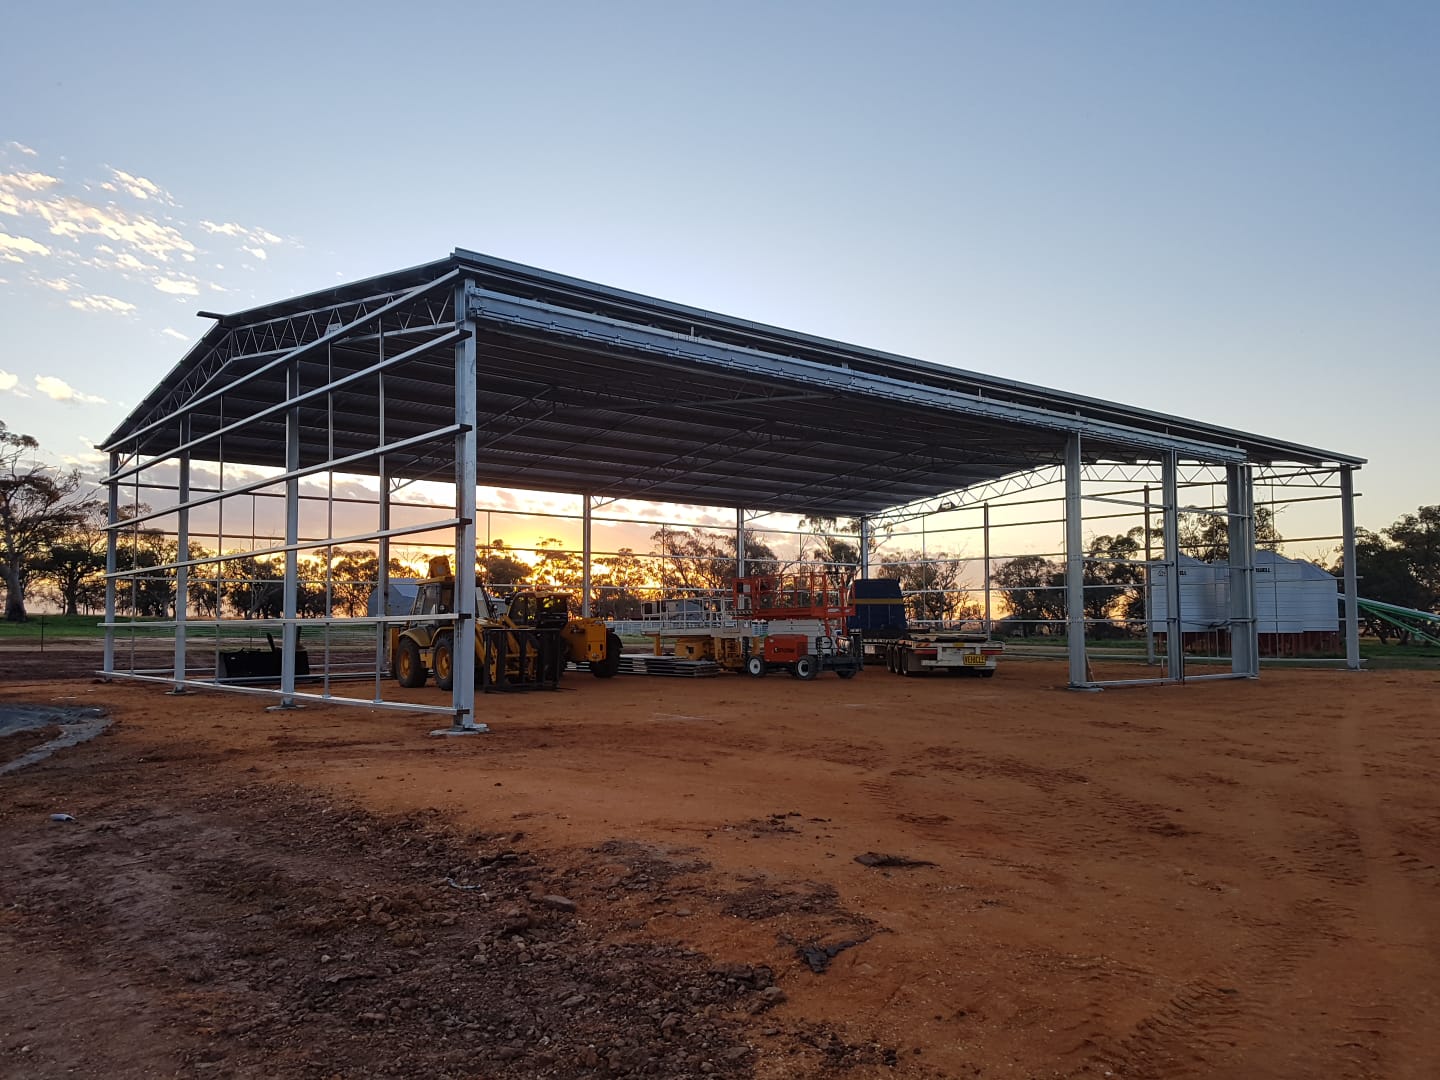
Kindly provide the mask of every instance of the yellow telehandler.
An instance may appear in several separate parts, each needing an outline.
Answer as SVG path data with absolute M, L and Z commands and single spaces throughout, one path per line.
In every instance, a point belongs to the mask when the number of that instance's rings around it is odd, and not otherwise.
M 619 671 L 622 643 L 601 619 L 569 616 L 569 594 L 550 587 L 522 587 L 503 600 L 495 597 L 477 580 L 475 642 L 477 685 L 484 690 L 557 687 L 567 661 L 584 662 L 596 678 L 610 678 Z M 423 687 L 431 671 L 440 690 L 452 689 L 454 674 L 454 622 L 436 617 L 454 611 L 454 579 L 445 558 L 432 559 L 430 579 L 419 584 L 409 622 L 389 630 L 390 671 L 403 687 Z

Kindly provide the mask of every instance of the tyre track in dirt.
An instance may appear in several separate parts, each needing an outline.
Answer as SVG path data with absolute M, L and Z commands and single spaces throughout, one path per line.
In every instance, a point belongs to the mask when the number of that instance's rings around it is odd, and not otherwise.
M 1386 819 L 1385 804 L 1376 793 L 1377 770 L 1368 763 L 1372 755 L 1359 719 L 1352 712 L 1341 716 L 1335 735 L 1345 781 L 1344 791 L 1356 827 L 1357 845 L 1367 865 L 1364 899 L 1356 919 L 1370 946 L 1393 971 L 1414 975 L 1431 973 L 1419 990 L 1400 995 L 1388 992 L 1381 979 L 1363 980 L 1352 991 L 1351 1008 L 1365 1010 L 1342 1029 L 1335 1045 L 1357 1064 L 1374 1060 L 1370 1075 L 1400 1077 L 1435 1075 L 1425 1058 L 1440 996 L 1433 974 L 1440 969 L 1440 939 L 1437 935 L 1433 866 L 1418 857 L 1408 858 Z
M 1385 861 L 1426 888 L 1440 877 L 1432 864 L 1403 850 L 1392 840 L 1382 860 L 1384 844 L 1362 835 L 1359 810 L 1346 800 L 1320 796 L 1298 799 L 1276 792 L 1281 838 L 1262 844 L 1240 843 L 1259 872 L 1302 893 L 1318 884 L 1331 893 L 1329 898 L 1294 898 L 1281 918 L 1235 915 L 1240 940 L 1228 961 L 1205 976 L 1185 982 L 1120 1036 L 1107 1031 L 1103 1010 L 1094 1011 L 1095 1024 L 1070 1027 L 1079 1044 L 1072 1068 L 1080 1075 L 1205 1076 L 1242 1071 L 1248 1055 L 1271 1040 L 1255 1033 L 1278 1032 L 1302 1042 L 1306 1031 L 1296 1028 L 1291 1002 L 1304 993 L 1315 968 L 1339 965 L 1355 933 L 1354 896 L 1385 877 Z M 1008 817 L 1027 815 L 1031 848 L 1050 857 L 1081 849 L 1097 860 L 1125 863 L 1176 857 L 1174 843 L 1184 846 L 1196 830 L 1177 821 L 1178 810 L 1121 793 L 1090 773 L 1048 767 L 951 747 L 932 747 L 906 760 L 906 767 L 861 782 L 866 794 L 933 843 L 956 839 L 937 814 L 916 811 L 901 786 L 918 771 L 961 779 L 967 797 Z M 1395 1019 L 1390 1011 L 1371 1011 L 1357 1025 L 1341 1021 L 1317 1063 L 1327 1059 L 1338 1076 L 1371 1078 L 1385 1076 L 1396 1060 L 1386 1047 Z M 1296 766 L 1301 758 L 1283 748 L 1216 746 L 1216 761 L 1232 760 L 1243 770 Z M 1212 769 L 1178 788 L 1204 791 L 1203 808 L 1215 809 L 1214 789 L 1239 788 L 1244 782 Z M 994 782 L 1013 782 L 1033 789 L 1043 798 L 1032 801 L 1008 788 L 1000 795 Z M 1352 748 L 1338 755 L 1349 760 L 1347 789 L 1359 775 Z M 1305 778 L 1334 776 L 1339 768 L 1310 768 Z M 1101 974 L 1093 992 L 1103 998 L 1110 977 Z M 1032 865 L 1031 882 L 1046 882 L 1042 867 Z M 991 860 L 1012 871 L 1026 864 Z
M 924 682 L 870 672 L 850 682 L 613 680 L 569 693 L 485 701 L 495 734 L 478 740 L 425 740 L 423 720 L 324 707 L 272 716 L 243 699 L 168 699 L 140 688 L 104 688 L 121 710 L 116 755 L 89 748 L 75 791 L 130 792 L 138 821 L 168 814 L 167 787 L 245 788 L 290 784 L 397 821 L 433 808 L 447 828 L 489 831 L 535 862 L 506 879 L 537 926 L 521 935 L 532 958 L 543 945 L 580 951 L 582 995 L 599 985 L 587 964 L 632 963 L 704 994 L 720 958 L 769 968 L 791 1000 L 752 1018 L 741 1003 L 759 992 L 753 981 L 731 987 L 703 1022 L 733 1018 L 750 1051 L 732 1070 L 772 1079 L 837 1075 L 1027 1078 L 1072 1076 L 1425 1077 L 1440 1071 L 1440 1039 L 1428 1024 L 1440 959 L 1418 926 L 1440 924 L 1431 868 L 1440 863 L 1432 679 L 1284 672 L 1258 682 L 1075 696 L 1046 684 L 1043 665 L 1015 664 L 993 681 Z M 371 910 L 286 887 L 250 897 L 157 876 L 152 860 L 122 868 L 135 848 L 74 850 L 78 866 L 104 855 L 128 904 L 178 883 L 195 907 L 172 946 L 134 945 L 132 967 L 113 973 L 164 1006 L 227 1011 L 229 979 L 259 979 L 274 959 L 308 980 L 355 967 L 363 950 L 329 946 L 356 919 L 403 971 L 385 975 L 384 1020 L 408 1038 L 414 986 L 470 984 L 425 955 L 469 921 L 409 908 L 443 886 L 427 877 L 413 899 L 406 891 L 428 857 L 394 830 L 378 829 L 350 862 L 382 870 L 393 929 L 370 922 Z M 191 860 L 218 884 L 253 873 L 304 883 L 306 858 L 322 864 L 321 884 L 349 893 L 346 847 L 291 850 L 306 821 L 297 803 L 284 819 L 254 833 L 259 862 L 200 850 Z M 513 984 L 518 1058 L 467 1062 L 502 1080 L 580 1064 L 540 1061 L 524 1033 L 559 1003 L 517 973 Z M 367 1045 L 373 1020 L 354 1029 L 291 994 L 276 1026 L 255 1028 L 246 1039 Z M 220 965 L 202 912 L 279 902 L 306 914 L 258 911 L 277 921 L 278 953 L 243 955 L 256 933 L 244 922 Z M 595 941 L 562 935 L 566 916 L 533 907 L 536 889 L 560 889 L 579 903 L 581 923 L 603 915 L 607 932 Z M 817 975 L 795 957 L 796 944 L 866 937 Z M 356 1002 L 383 984 L 362 976 L 314 986 L 316 1002 Z M 651 1054 L 690 1053 L 718 1034 L 655 1035 L 641 1022 Z M 858 866 L 853 856 L 868 849 L 928 859 L 937 865 L 913 869 Z M 109 953 L 77 920 L 74 956 L 101 965 Z M 210 1034 L 187 1048 L 177 1027 L 144 1034 L 187 1055 L 209 1050 Z M 676 944 L 684 955 L 593 953 L 590 947 Z M 243 1071 L 243 1045 L 201 1072 Z M 484 948 L 505 986 L 502 937 Z M 334 927 L 306 923 L 338 905 L 344 917 Z M 492 1058 L 511 1038 L 476 1035 Z M 44 934 L 21 943 L 30 950 L 61 948 Z M 464 885 L 495 873 L 465 863 Z M 390 939 L 415 930 L 424 942 L 402 947 Z M 285 1059 L 297 1080 L 315 1063 Z M 51 998 L 64 971 L 42 976 Z M 47 763 L 23 785 L 56 776 Z M 434 1057 L 434 1076 L 460 1068 Z M 698 964 L 692 976 L 658 963 Z

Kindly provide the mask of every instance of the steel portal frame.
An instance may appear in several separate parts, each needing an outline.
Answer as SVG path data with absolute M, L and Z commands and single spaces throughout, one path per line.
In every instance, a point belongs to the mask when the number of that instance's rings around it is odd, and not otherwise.
M 960 509 L 989 506 L 1047 483 L 1064 480 L 1066 591 L 1071 611 L 1070 684 L 1093 687 L 1084 641 L 1083 521 L 1087 482 L 1159 475 L 1167 549 L 1155 565 L 1175 565 L 1181 487 L 1189 470 L 1226 472 L 1229 542 L 1242 557 L 1231 567 L 1232 591 L 1253 595 L 1254 471 L 1289 467 L 1295 477 L 1341 476 L 1347 567 L 1353 567 L 1353 473 L 1363 459 L 798 334 L 458 250 L 444 260 L 215 319 L 213 327 L 102 445 L 110 456 L 104 675 L 147 675 L 116 662 L 117 629 L 174 628 L 172 685 L 217 685 L 222 618 L 215 621 L 217 665 L 209 675 L 190 670 L 186 631 L 211 625 L 188 617 L 199 570 L 213 567 L 217 604 L 224 565 L 263 553 L 284 557 L 280 698 L 282 707 L 297 703 L 295 650 L 301 626 L 366 625 L 374 632 L 374 703 L 386 703 L 381 675 L 386 617 L 341 620 L 333 613 L 328 585 L 323 619 L 302 619 L 297 610 L 297 560 L 301 550 L 372 543 L 379 553 L 378 592 L 388 597 L 388 553 L 394 539 L 451 530 L 457 568 L 476 559 L 476 483 L 581 494 L 587 604 L 592 510 L 616 499 L 670 500 L 735 509 L 739 559 L 747 515 L 781 512 L 856 517 L 865 539 L 890 526 Z M 302 536 L 302 482 L 340 472 L 375 478 L 375 527 L 335 533 L 333 500 L 325 528 Z M 243 496 L 276 495 L 286 504 L 284 543 L 226 553 L 224 506 Z M 391 494 L 406 482 L 438 476 L 454 482 L 454 509 L 395 526 Z M 117 621 L 119 598 L 158 573 L 173 573 L 174 619 Z M 473 654 L 460 649 L 450 711 L 456 729 L 475 730 Z M 140 526 L 174 519 L 175 557 L 140 565 Z M 216 504 L 215 553 L 191 552 L 195 515 Z M 1231 673 L 1253 678 L 1259 657 L 1249 646 L 1235 648 Z M 173 491 L 174 504 L 146 509 L 138 504 L 140 488 Z M 473 576 L 459 573 L 459 623 L 473 610 Z M 192 471 L 202 464 L 220 473 L 213 489 L 194 484 Z M 1242 603 L 1235 625 L 1253 636 L 1253 612 Z M 1184 678 L 1183 659 L 1171 656 L 1167 679 Z M 226 467 L 248 470 L 241 482 L 225 487 Z M 120 497 L 127 486 L 136 494 L 127 516 Z M 1347 639 L 1350 666 L 1359 666 L 1353 633 Z

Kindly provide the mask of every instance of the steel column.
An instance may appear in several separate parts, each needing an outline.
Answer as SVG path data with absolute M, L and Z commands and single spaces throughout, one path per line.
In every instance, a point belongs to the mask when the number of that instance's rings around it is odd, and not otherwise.
M 983 566 L 984 580 L 983 590 L 984 602 L 984 628 L 987 635 L 991 633 L 992 629 L 991 558 L 990 527 L 990 507 L 987 501 L 982 507 Z
M 381 534 L 377 544 L 377 578 L 376 589 L 381 601 L 380 616 L 388 617 L 390 612 L 389 552 L 390 548 L 388 532 L 391 527 L 391 486 L 387 456 L 382 454 L 377 458 L 378 486 L 377 528 Z M 384 318 L 376 322 L 378 363 L 382 368 L 377 374 L 376 404 L 377 408 L 377 447 L 386 445 L 386 390 Z M 378 702 L 383 698 L 382 680 L 388 675 L 386 659 L 390 624 L 382 622 L 376 625 L 376 663 L 374 700 Z
M 381 602 L 380 616 L 387 617 L 390 613 L 390 592 L 389 565 L 390 540 L 387 535 L 380 535 L 377 546 L 377 579 L 376 590 Z M 378 459 L 379 482 L 378 505 L 378 530 L 383 534 L 390 528 L 391 507 L 390 502 L 390 477 L 386 458 L 382 456 Z M 382 680 L 388 675 L 387 652 L 389 624 L 383 622 L 376 625 L 375 701 L 382 701 Z M 382 387 L 380 402 L 381 444 L 384 439 L 384 400 Z
M 1360 670 L 1362 666 L 1359 649 L 1358 590 L 1358 574 L 1356 565 L 1353 466 L 1341 465 L 1340 472 L 1342 525 L 1342 549 L 1345 603 L 1345 637 L 1347 668 L 1351 670 Z
M 298 639 L 298 549 L 300 501 L 299 496 L 299 477 L 295 474 L 300 466 L 301 437 L 299 405 L 293 405 L 285 412 L 286 470 L 289 475 L 285 482 L 285 540 L 287 547 L 284 557 L 281 699 L 280 708 L 295 708 L 296 650 Z M 300 392 L 299 360 L 291 360 L 286 369 L 286 399 L 293 402 Z
M 455 625 L 454 678 L 452 697 L 454 716 L 452 731 L 475 732 L 486 730 L 475 718 L 475 634 L 477 546 L 476 542 L 477 402 L 477 349 L 473 323 L 468 316 L 465 297 L 466 285 L 461 281 L 454 290 L 455 324 L 467 332 L 455 347 L 454 396 L 454 421 L 460 428 L 455 440 L 454 473 L 457 525 L 455 535 L 455 604 L 458 617 Z
M 873 524 L 871 518 L 867 516 L 860 519 L 859 541 L 860 545 L 859 560 L 859 577 L 867 579 L 870 575 L 870 557 L 871 541 L 873 533 Z
M 191 453 L 183 450 L 179 456 L 177 492 L 177 560 L 180 564 L 175 568 L 175 591 L 174 676 L 176 681 L 171 693 L 185 694 L 186 662 L 186 621 L 188 614 L 188 584 L 190 551 L 189 544 L 189 507 L 191 471 Z M 189 414 L 184 414 L 180 421 L 180 441 L 183 445 L 189 439 L 191 423 Z
M 1255 618 L 1255 601 L 1253 484 L 1250 465 L 1230 464 L 1227 468 L 1227 493 L 1229 569 L 1231 664 L 1233 674 L 1255 677 L 1259 674 L 1257 624 Z
M 1147 665 L 1152 666 L 1157 664 L 1152 616 L 1153 604 L 1152 577 L 1153 544 L 1151 513 L 1151 486 L 1146 484 L 1143 490 L 1144 512 L 1144 538 L 1145 562 L 1143 570 L 1143 607 L 1145 623 L 1146 657 Z
M 115 574 L 118 568 L 117 545 L 119 531 L 113 527 L 119 522 L 119 483 L 111 479 L 107 483 L 107 525 L 111 526 L 106 532 L 105 628 L 102 667 L 106 674 L 114 671 L 115 636 L 114 625 L 116 614 L 116 581 Z M 110 454 L 110 475 L 114 475 L 118 469 L 120 454 L 113 450 Z
M 1085 641 L 1084 574 L 1081 435 L 1074 433 L 1067 438 L 1065 465 L 1065 510 L 1066 600 L 1069 668 L 1069 685 L 1073 688 L 1090 686 Z
M 586 618 L 591 617 L 591 569 L 592 547 L 592 507 L 590 494 L 584 494 L 583 499 L 582 524 L 582 588 L 581 615 Z
M 1183 637 L 1180 607 L 1180 584 L 1178 506 L 1178 454 L 1168 451 L 1162 458 L 1162 520 L 1163 562 L 1168 567 L 1166 583 L 1167 613 L 1167 644 L 1166 653 L 1168 678 L 1177 681 L 1184 681 Z
M 746 576 L 746 563 L 747 559 L 745 537 L 745 512 L 743 508 L 737 508 L 736 513 L 736 574 L 737 578 Z

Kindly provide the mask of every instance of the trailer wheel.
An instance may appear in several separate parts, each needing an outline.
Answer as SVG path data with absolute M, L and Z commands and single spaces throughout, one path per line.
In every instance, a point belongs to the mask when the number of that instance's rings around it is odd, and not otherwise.
M 426 680 L 426 671 L 421 659 L 419 646 L 412 638 L 401 638 L 398 645 L 395 663 L 396 678 L 402 687 L 411 688 L 423 687 Z
M 806 681 L 812 680 L 817 676 L 819 669 L 818 661 L 815 656 L 807 655 L 798 658 L 795 662 L 792 673 L 798 678 Z
M 753 677 L 763 677 L 767 672 L 766 663 L 762 656 L 751 656 L 746 661 L 745 666 L 745 670 L 747 674 Z
M 617 674 L 620 670 L 623 645 L 619 636 L 612 631 L 607 631 L 606 638 L 606 655 L 602 660 L 590 662 L 589 668 L 593 676 L 597 678 L 610 678 Z
M 436 685 L 440 689 L 446 691 L 453 689 L 454 677 L 454 654 L 452 634 L 444 634 L 434 643 L 432 657 Z

